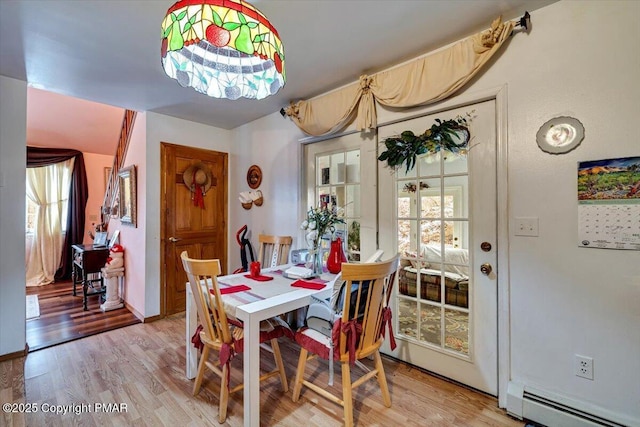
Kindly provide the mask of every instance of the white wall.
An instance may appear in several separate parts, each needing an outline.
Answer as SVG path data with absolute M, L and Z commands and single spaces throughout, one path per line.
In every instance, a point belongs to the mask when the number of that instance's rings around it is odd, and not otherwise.
M 235 240 L 235 232 L 247 223 L 252 245 L 257 256 L 259 234 L 286 235 L 294 237 L 293 248 L 306 246 L 297 241 L 300 229 L 299 214 L 301 208 L 299 183 L 302 178 L 303 171 L 300 162 L 303 146 L 297 141 L 305 135 L 288 119 L 284 119 L 279 113 L 275 113 L 233 130 L 233 138 L 236 142 L 238 153 L 238 162 L 234 180 L 230 180 L 230 203 L 232 208 L 236 209 L 237 214 L 230 217 L 231 245 L 230 256 L 231 270 L 241 267 L 240 248 Z M 263 193 L 264 203 L 260 207 L 253 205 L 250 210 L 243 209 L 238 199 L 238 194 L 243 191 L 250 191 L 246 178 L 247 171 L 252 164 L 258 165 L 263 173 L 262 182 L 258 189 Z
M 138 220 L 146 226 L 145 257 L 145 305 L 143 316 L 148 317 L 159 315 L 160 309 L 160 189 L 161 178 L 160 163 L 160 146 L 161 142 L 195 147 L 229 153 L 228 159 L 229 165 L 229 183 L 233 181 L 238 161 L 231 131 L 204 125 L 154 113 L 146 113 L 146 169 L 145 173 L 146 185 L 146 215 Z M 228 218 L 234 218 L 241 207 L 230 201 Z M 229 245 L 236 242 L 229 237 Z M 232 250 L 228 249 L 230 255 Z
M 510 236 L 511 342 L 511 377 L 514 381 L 574 399 L 597 412 L 597 407 L 640 421 L 640 256 L 639 252 L 579 248 L 577 236 L 577 161 L 640 155 L 640 132 L 635 124 L 640 112 L 640 49 L 639 2 L 594 1 L 586 2 L 561 1 L 532 13 L 533 28 L 530 34 L 516 34 L 489 70 L 466 89 L 467 93 L 506 84 L 508 89 L 508 178 L 511 231 L 514 217 L 539 217 L 540 237 Z M 534 140 L 538 128 L 548 119 L 560 115 L 575 116 L 585 125 L 585 140 L 576 150 L 563 155 L 551 155 L 541 151 Z M 594 358 L 594 381 L 574 376 L 574 354 L 586 355 Z
M 27 86 L 25 82 L 0 76 L 0 255 L 0 355 L 10 354 L 24 350 L 26 338 L 25 319 L 26 314 L 25 241 L 26 145 L 26 102 Z
M 137 209 L 136 213 L 137 223 L 136 227 L 126 224 L 122 224 L 119 218 L 110 218 L 108 230 L 110 237 L 116 230 L 120 230 L 119 244 L 125 249 L 125 276 L 124 276 L 121 296 L 129 307 L 135 312 L 136 316 L 144 318 L 147 291 L 145 265 L 144 260 L 146 236 L 146 224 L 145 220 L 146 212 L 146 173 L 147 169 L 146 162 L 146 113 L 137 113 L 127 151 L 122 167 L 136 166 Z

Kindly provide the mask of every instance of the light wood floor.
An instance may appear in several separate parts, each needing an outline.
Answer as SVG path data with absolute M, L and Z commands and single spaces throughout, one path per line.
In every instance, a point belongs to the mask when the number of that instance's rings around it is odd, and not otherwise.
M 73 286 L 72 282 L 68 281 L 35 287 L 27 287 L 26 295 L 38 295 L 40 314 L 38 318 L 31 319 L 26 322 L 27 343 L 31 352 L 55 345 L 129 325 L 140 323 L 139 319 L 125 307 L 119 309 L 103 312 L 100 308 L 99 295 L 92 295 L 88 297 L 88 311 L 83 310 L 82 286 L 77 285 L 77 295 L 73 296 L 72 290 Z
M 217 425 L 218 385 L 213 374 L 206 375 L 202 390 L 196 398 L 192 396 L 192 381 L 185 379 L 184 313 L 155 322 L 129 326 L 30 353 L 27 357 L 0 362 L 0 403 L 27 403 L 39 411 L 34 414 L 0 413 L 0 426 L 107 426 L 111 425 L 128 426 L 194 426 Z M 354 392 L 354 419 L 358 426 L 524 426 L 523 422 L 512 419 L 497 407 L 496 399 L 435 377 L 410 366 L 383 358 L 392 399 L 392 408 L 384 408 L 376 381 L 370 381 Z M 261 390 L 261 424 L 265 426 L 342 426 L 342 408 L 304 389 L 299 402 L 291 402 L 291 391 L 283 394 L 277 377 L 263 383 Z M 226 426 L 243 426 L 242 392 L 230 395 Z M 296 345 L 283 337 L 280 341 L 289 381 L 293 381 L 298 354 Z M 313 360 L 308 364 L 307 375 L 313 375 L 320 385 L 328 380 L 326 362 Z M 108 414 L 96 410 L 95 403 L 126 403 L 126 412 Z M 242 379 L 242 358 L 237 356 L 232 363 L 232 385 Z M 72 405 L 72 413 L 56 414 L 43 412 L 54 405 Z M 262 364 L 265 369 L 272 369 L 273 359 L 265 353 Z M 340 385 L 340 370 L 337 366 L 334 390 Z

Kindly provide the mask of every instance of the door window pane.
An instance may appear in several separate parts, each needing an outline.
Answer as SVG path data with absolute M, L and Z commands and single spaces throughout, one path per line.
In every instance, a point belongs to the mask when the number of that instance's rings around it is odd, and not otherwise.
M 417 202 L 416 181 L 412 180 L 405 180 L 397 182 L 397 212 L 398 218 L 415 218 L 417 210 Z
M 425 220 L 421 222 L 420 238 L 421 246 L 432 245 L 439 246 L 441 241 L 442 231 L 442 221 L 438 220 Z
M 424 177 L 429 176 L 440 176 L 441 172 L 441 167 L 440 163 L 441 157 L 441 152 L 436 152 L 438 153 L 423 155 L 418 157 L 418 164 L 416 169 L 419 171 L 419 175 Z
M 345 177 L 345 156 L 343 152 L 331 155 L 331 169 L 330 184 L 343 184 Z
M 360 150 L 353 150 L 346 153 L 346 183 L 360 183 Z
M 409 252 L 416 253 L 417 251 L 417 241 L 416 237 L 417 233 L 417 221 L 413 220 L 398 220 L 398 252 L 402 254 Z
M 445 340 L 444 347 L 468 355 L 469 353 L 469 315 L 467 312 L 445 309 Z
M 417 302 L 406 299 L 400 299 L 398 302 L 399 329 L 398 333 L 413 338 L 417 337 Z
M 420 304 L 421 308 L 420 319 L 420 337 L 422 340 L 432 344 L 438 345 L 442 342 L 441 337 L 441 312 L 440 307 L 426 304 Z

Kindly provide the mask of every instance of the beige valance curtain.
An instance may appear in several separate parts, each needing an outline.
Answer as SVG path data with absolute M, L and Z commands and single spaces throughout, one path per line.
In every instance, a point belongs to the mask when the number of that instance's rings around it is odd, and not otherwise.
M 310 135 L 317 136 L 330 134 L 341 129 L 352 119 L 357 107 L 356 128 L 360 130 L 375 128 L 377 124 L 375 101 L 384 106 L 405 108 L 428 104 L 447 98 L 467 83 L 488 61 L 510 35 L 514 27 L 514 22 L 504 22 L 498 17 L 492 24 L 490 29 L 474 35 L 442 50 L 391 69 L 369 76 L 363 75 L 358 82 L 309 101 L 298 101 L 285 108 L 285 112 L 301 130 Z

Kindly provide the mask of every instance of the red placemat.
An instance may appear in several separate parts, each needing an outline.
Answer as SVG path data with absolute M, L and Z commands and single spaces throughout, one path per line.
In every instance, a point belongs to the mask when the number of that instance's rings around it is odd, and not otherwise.
M 273 280 L 273 277 L 271 276 L 261 275 L 253 277 L 254 276 L 248 275 L 244 275 L 245 278 L 247 278 L 258 281 L 268 281 Z
M 225 295 L 223 294 L 228 294 L 245 291 L 250 290 L 252 289 L 246 285 L 242 284 L 241 285 L 237 285 L 231 286 L 224 288 L 220 288 L 220 294 Z M 210 291 L 213 295 L 213 289 L 210 289 Z
M 299 287 L 309 289 L 317 290 L 324 289 L 325 285 L 326 284 L 314 282 L 302 280 L 298 279 L 290 285 L 294 287 Z

